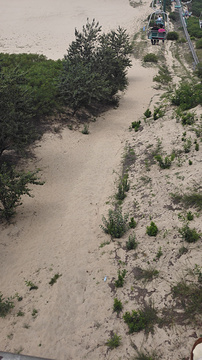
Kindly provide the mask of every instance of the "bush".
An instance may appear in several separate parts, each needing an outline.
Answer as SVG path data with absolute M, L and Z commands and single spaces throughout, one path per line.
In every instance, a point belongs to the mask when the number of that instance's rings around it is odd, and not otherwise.
M 190 229 L 188 225 L 185 225 L 183 228 L 179 229 L 179 231 L 182 236 L 182 237 L 185 241 L 189 243 L 193 243 L 197 242 L 200 238 L 200 234 L 194 229 Z
M 109 234 L 113 237 L 116 238 L 121 238 L 128 228 L 127 219 L 128 221 L 128 214 L 122 215 L 122 211 L 121 208 L 115 208 L 117 209 L 113 210 L 110 209 L 108 213 L 108 220 L 103 216 L 102 220 L 104 224 L 104 227 L 102 224 L 101 227 L 105 233 Z
M 169 15 L 169 17 L 171 20 L 176 21 L 177 19 L 177 14 L 175 12 L 171 12 Z
M 5 317 L 10 311 L 14 306 L 14 304 L 8 297 L 7 299 L 3 298 L 3 294 L 1 292 L 0 295 L 0 317 Z
M 155 223 L 153 222 L 151 222 L 150 226 L 147 226 L 147 230 L 146 233 L 150 236 L 156 236 L 158 232 L 158 229 Z
M 147 118 L 151 117 L 152 113 L 148 108 L 144 113 L 144 116 Z
M 177 32 L 173 31 L 169 32 L 168 32 L 167 36 L 167 40 L 178 40 L 179 38 L 179 34 Z
M 122 311 L 123 307 L 122 302 L 116 298 L 114 300 L 113 311 L 118 313 L 118 314 Z
M 130 235 L 127 242 L 126 241 L 126 246 L 127 250 L 135 250 L 137 248 L 138 244 L 136 241 L 136 239 L 135 235 Z
M 169 168 L 170 168 L 172 160 L 170 156 L 166 156 L 164 160 L 163 159 L 161 156 L 162 155 L 156 155 L 155 158 L 158 161 L 160 168 L 164 169 Z
M 144 56 L 144 62 L 150 62 L 157 63 L 158 61 L 158 57 L 153 53 L 148 53 L 148 54 Z
M 9 167 L 4 163 L 0 169 L 0 215 L 8 220 L 13 216 L 15 212 L 15 208 L 21 204 L 21 198 L 23 195 L 27 195 L 31 197 L 31 189 L 29 189 L 28 184 L 42 185 L 45 183 L 38 180 L 37 177 L 38 170 L 34 172 L 17 172 L 13 167 Z
M 115 287 L 123 287 L 124 282 L 124 278 L 125 278 L 127 272 L 125 268 L 124 271 L 123 269 L 121 273 L 119 269 L 118 272 L 118 278 L 115 282 Z
M 128 192 L 129 191 L 128 174 L 125 174 L 121 180 L 120 180 L 118 188 L 118 193 L 116 195 L 116 199 L 119 200 L 123 200 L 126 196 L 125 192 Z
M 154 323 L 155 324 L 158 322 L 157 311 L 151 303 L 147 304 L 146 302 L 143 309 L 135 311 L 136 310 L 132 310 L 132 312 L 126 312 L 123 316 L 124 321 L 125 321 L 129 328 L 129 333 L 139 332 L 144 329 L 146 333 L 153 332 Z
M 110 349 L 113 349 L 119 346 L 121 341 L 121 336 L 119 336 L 115 333 L 113 334 L 112 335 L 110 339 L 109 338 L 106 344 Z
M 137 225 L 136 220 L 135 222 L 134 217 L 131 217 L 129 224 L 129 227 L 134 229 Z
M 202 84 L 198 84 L 185 82 L 182 82 L 179 87 L 175 90 L 174 94 L 171 99 L 172 104 L 175 105 L 179 106 L 182 111 L 187 110 L 192 108 L 200 104 L 202 104 Z
M 162 107 L 158 107 L 154 109 L 153 118 L 155 120 L 156 120 L 162 117 L 163 115 L 164 117 L 164 111 L 160 108 Z
M 196 47 L 197 49 L 201 49 L 202 47 L 202 38 L 196 41 Z
M 140 119 L 139 121 L 132 122 L 132 127 L 135 131 L 136 133 L 138 131 L 141 124 L 141 123 Z

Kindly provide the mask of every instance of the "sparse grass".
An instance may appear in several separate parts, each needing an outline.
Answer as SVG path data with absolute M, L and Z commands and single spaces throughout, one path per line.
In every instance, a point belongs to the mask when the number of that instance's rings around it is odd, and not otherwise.
M 149 352 L 144 350 L 145 351 L 137 351 L 137 355 L 132 359 L 135 360 L 159 360 L 160 358 L 156 352 L 154 351 L 153 350 L 150 354 Z
M 157 107 L 154 109 L 153 118 L 155 120 L 156 120 L 164 116 L 165 112 L 163 111 L 161 106 Z
M 123 287 L 124 282 L 124 278 L 125 278 L 127 272 L 125 268 L 124 271 L 123 269 L 121 273 L 119 269 L 118 272 L 118 278 L 115 282 L 115 287 Z
M 106 345 L 111 349 L 117 348 L 120 345 L 121 341 L 121 336 L 117 335 L 116 333 L 112 333 L 111 338 L 107 340 L 107 341 Z
M 17 314 L 17 318 L 18 317 L 24 316 L 24 311 L 23 313 L 20 309 Z
M 141 123 L 140 119 L 139 121 L 136 121 L 132 122 L 132 127 L 135 131 L 136 132 L 139 130 Z
M 158 261 L 163 254 L 162 249 L 160 246 L 157 252 L 156 257 L 152 260 L 157 261 Z
M 110 242 L 108 241 L 101 243 L 99 247 L 102 248 L 105 246 L 110 244 Z
M 132 310 L 132 312 L 126 312 L 123 316 L 124 321 L 125 321 L 129 328 L 129 333 L 139 332 L 140 331 L 145 330 L 146 335 L 147 334 L 154 331 L 154 325 L 158 323 L 158 321 L 157 310 L 156 310 L 151 302 L 147 303 L 146 302 L 142 308 L 142 309 L 135 311 L 137 310 Z
M 100 226 L 105 233 L 109 234 L 114 238 L 121 238 L 128 229 L 128 223 L 127 225 L 128 218 L 128 214 L 122 214 L 122 209 L 119 207 L 114 210 L 110 209 L 109 210 L 108 215 L 108 219 L 107 219 L 103 216 L 102 220 L 105 226 L 101 225 Z
M 2 317 L 2 318 L 6 316 L 11 310 L 14 306 L 14 305 L 13 301 L 9 298 L 5 299 L 4 297 L 3 299 L 3 295 L 4 294 L 0 293 L 0 317 Z
M 54 275 L 49 282 L 49 283 L 52 287 L 54 283 L 56 283 L 57 280 L 59 280 L 57 279 L 63 275 L 58 273 Z
M 159 164 L 160 168 L 165 169 L 170 168 L 173 158 L 172 154 L 171 156 L 166 156 L 164 160 L 160 154 L 159 156 L 159 154 L 155 156 L 155 158 Z
M 180 229 L 179 228 L 179 232 L 184 240 L 189 243 L 193 243 L 197 242 L 200 238 L 201 234 L 197 233 L 196 229 L 190 229 L 188 225 L 186 224 L 185 226 Z
M 25 281 L 26 286 L 29 287 L 30 292 L 32 290 L 37 290 L 38 288 L 39 287 L 32 282 L 30 281 Z
M 171 196 L 176 203 L 178 203 L 180 202 L 184 204 L 186 208 L 187 207 L 194 207 L 199 211 L 201 211 L 202 209 L 202 194 L 198 192 L 194 191 L 192 193 L 180 195 L 181 194 L 171 194 Z
M 38 311 L 39 310 L 33 309 L 32 313 L 32 317 L 35 318 L 37 317 Z
M 194 218 L 194 214 L 190 211 L 188 212 L 187 213 L 187 219 L 188 221 L 192 221 Z
M 181 257 L 182 255 L 187 253 L 188 251 L 189 250 L 185 247 L 183 246 L 179 249 L 179 253 Z
M 150 267 L 151 268 L 145 269 L 143 269 L 139 268 L 138 274 L 134 277 L 138 280 L 143 280 L 143 282 L 149 282 L 153 280 L 154 278 L 158 277 L 159 273 L 159 271 L 155 269 Z
M 128 251 L 131 250 L 135 250 L 137 248 L 138 244 L 136 240 L 136 238 L 135 234 L 133 235 L 129 235 L 128 241 L 126 243 L 126 247 Z
M 158 75 L 156 75 L 153 79 L 153 81 L 158 82 L 162 84 L 166 85 L 170 82 L 172 81 L 172 77 L 166 65 L 162 65 L 164 66 L 160 66 L 158 73 Z
M 179 282 L 174 286 L 171 289 L 173 297 L 178 300 L 182 308 L 184 309 L 186 317 L 191 321 L 195 320 L 196 321 L 200 321 L 201 316 L 202 312 L 202 284 L 200 283 L 193 283 L 189 284 L 188 282 L 182 281 L 180 282 Z

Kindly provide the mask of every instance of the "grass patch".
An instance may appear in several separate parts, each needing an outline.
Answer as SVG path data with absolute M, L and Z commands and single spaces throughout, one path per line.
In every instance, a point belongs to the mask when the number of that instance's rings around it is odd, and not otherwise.
M 135 360 L 159 360 L 160 358 L 155 351 L 153 351 L 150 353 L 147 351 L 137 351 L 137 355 L 132 359 Z
M 197 242 L 200 238 L 201 234 L 197 233 L 198 232 L 194 229 L 190 229 L 188 225 L 186 224 L 185 226 L 180 229 L 179 228 L 179 232 L 184 240 L 189 243 L 193 243 Z
M 158 58 L 157 55 L 156 55 L 153 53 L 149 53 L 145 55 L 143 60 L 145 61 L 143 62 L 149 62 L 156 63 L 158 62 Z
M 147 228 L 146 233 L 150 236 L 156 236 L 158 232 L 158 228 L 156 224 L 153 222 L 151 222 L 149 227 L 148 225 Z
M 147 303 L 145 303 L 143 308 L 139 310 L 132 310 L 132 312 L 126 312 L 123 316 L 123 318 L 129 329 L 129 333 L 139 332 L 143 330 L 145 330 L 146 335 L 147 334 L 151 332 L 152 334 L 154 331 L 154 325 L 158 323 L 158 321 L 157 310 L 156 310 L 151 302 Z
M 139 280 L 143 280 L 145 282 L 149 282 L 153 280 L 154 278 L 158 277 L 159 273 L 159 271 L 155 269 L 150 267 L 151 268 L 145 269 L 138 268 L 138 270 L 135 276 L 136 279 Z
M 181 202 L 186 208 L 190 207 L 194 207 L 199 211 L 201 211 L 202 209 L 202 194 L 194 191 L 194 192 L 187 194 L 179 195 L 181 194 L 171 194 L 171 196 L 174 202 L 179 203 Z

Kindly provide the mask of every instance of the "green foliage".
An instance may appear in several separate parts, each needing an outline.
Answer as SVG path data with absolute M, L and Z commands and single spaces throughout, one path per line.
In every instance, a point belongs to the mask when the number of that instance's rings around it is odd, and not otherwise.
M 127 250 L 135 250 L 137 248 L 138 244 L 136 240 L 136 239 L 135 235 L 129 235 L 128 241 L 126 242 L 126 246 Z
M 137 223 L 134 219 L 134 217 L 131 217 L 129 224 L 129 227 L 134 229 L 137 225 Z
M 126 312 L 123 316 L 124 321 L 125 321 L 129 328 L 129 333 L 139 332 L 143 330 L 147 333 L 153 332 L 154 324 L 156 324 L 158 321 L 157 311 L 154 307 L 151 302 L 149 304 L 145 303 L 144 308 L 140 309 L 142 310 L 132 310 L 131 314 L 130 312 Z
M 187 113 L 182 113 L 181 116 L 181 121 L 182 125 L 192 125 L 195 121 L 195 114 L 192 112 L 185 112 Z
M 197 17 L 200 17 L 202 10 L 202 5 L 200 0 L 195 0 L 192 2 L 191 11 L 192 9 L 192 14 Z
M 13 300 L 12 302 L 10 298 L 5 299 L 4 297 L 3 299 L 3 295 L 4 294 L 0 293 L 0 317 L 5 317 L 10 311 L 14 306 Z
M 139 121 L 136 121 L 132 122 L 132 127 L 135 131 L 136 132 L 139 130 L 141 123 L 140 119 Z
M 189 153 L 191 150 L 191 148 L 192 142 L 190 138 L 188 139 L 186 139 L 183 146 L 184 147 L 184 151 L 185 153 Z
M 105 233 L 110 234 L 112 237 L 117 238 L 121 238 L 128 228 L 127 222 L 128 218 L 128 214 L 122 214 L 122 209 L 118 207 L 114 210 L 109 209 L 108 215 L 108 219 L 107 219 L 103 216 L 102 220 L 104 224 L 104 227 L 102 224 L 101 227 Z
M 66 103 L 73 109 L 74 113 L 80 108 L 88 106 L 95 102 L 103 103 L 112 101 L 114 96 L 119 90 L 122 91 L 127 87 L 126 69 L 131 66 L 131 61 L 129 56 L 132 50 L 126 30 L 119 27 L 116 31 L 112 31 L 106 34 L 101 34 L 101 26 L 93 20 L 91 25 L 87 19 L 87 23 L 83 28 L 82 33 L 75 29 L 75 40 L 71 43 L 63 60 L 63 70 L 60 78 L 59 87 L 60 94 Z
M 187 214 L 187 219 L 188 221 L 192 221 L 194 218 L 194 216 L 192 212 L 190 210 Z
M 181 257 L 182 255 L 187 253 L 188 251 L 189 250 L 185 247 L 183 246 L 179 249 L 179 253 Z
M 195 145 L 195 150 L 198 151 L 199 151 L 199 144 L 197 142 Z
M 9 72 L 3 71 L 0 72 L 0 157 L 4 150 L 14 149 L 19 151 L 25 147 L 29 143 L 37 138 L 35 133 L 31 122 L 31 118 L 34 112 L 31 100 L 32 96 L 31 92 L 24 84 L 25 79 L 23 75 L 17 69 L 13 70 L 11 69 Z
M 172 12 L 169 14 L 169 18 L 174 21 L 178 20 L 177 19 L 177 15 L 176 12 Z
M 32 317 L 35 318 L 37 317 L 38 311 L 39 310 L 33 309 L 32 313 Z
M 88 124 L 85 124 L 83 130 L 82 129 L 82 134 L 88 135 L 89 133 L 89 128 Z
M 164 116 L 164 112 L 161 107 L 162 106 L 155 108 L 154 111 L 153 115 L 153 119 L 156 120 L 159 118 L 163 117 Z
M 158 229 L 155 223 L 152 221 L 150 224 L 150 226 L 147 226 L 147 228 L 146 233 L 150 236 L 156 236 L 158 232 Z
M 193 243 L 197 242 L 200 238 L 201 235 L 194 229 L 190 229 L 188 225 L 186 225 L 180 229 L 179 230 L 180 233 L 182 237 L 185 241 L 189 243 Z
M 114 332 L 109 340 L 108 338 L 106 345 L 111 349 L 117 348 L 120 345 L 121 341 L 121 336 L 119 336 L 115 333 Z
M 32 282 L 33 281 L 27 281 L 26 279 L 25 283 L 27 287 L 29 287 L 30 292 L 32 290 L 37 290 L 38 288 L 39 287 Z
M 147 118 L 151 117 L 152 113 L 148 108 L 144 113 L 144 116 Z
M 32 172 L 18 172 L 12 167 L 7 166 L 4 162 L 0 169 L 0 215 L 8 220 L 12 216 L 13 216 L 15 212 L 15 208 L 21 204 L 21 199 L 22 195 L 27 195 L 31 197 L 31 190 L 28 186 L 28 184 L 43 185 L 43 182 L 39 181 L 37 177 L 39 170 Z
M 157 74 L 153 79 L 153 80 L 162 84 L 166 85 L 170 82 L 172 81 L 172 77 L 171 74 L 166 65 L 162 65 L 162 67 L 161 65 L 158 72 L 158 76 Z
M 200 104 L 202 104 L 202 84 L 198 84 L 185 82 L 183 82 L 179 85 L 178 89 L 175 90 L 174 94 L 171 99 L 173 105 L 175 105 L 179 106 L 182 111 L 187 110 L 192 108 Z
M 199 20 L 197 18 L 193 17 L 189 17 L 189 19 L 187 21 L 187 29 L 189 33 L 190 36 L 197 38 L 202 38 L 202 32 L 199 26 Z
M 195 72 L 197 76 L 198 76 L 201 81 L 202 81 L 202 62 L 200 62 L 197 64 L 196 71 Z
M 158 161 L 160 168 L 165 169 L 170 168 L 172 161 L 172 160 L 171 156 L 166 156 L 164 160 L 163 160 L 162 156 L 158 154 L 158 155 L 155 156 L 155 159 Z
M 149 62 L 156 63 L 158 62 L 158 58 L 156 54 L 152 53 L 149 53 L 145 55 L 144 58 L 144 62 Z
M 24 316 L 24 311 L 23 313 L 20 309 L 17 314 L 17 317 L 21 317 Z
M 123 269 L 121 273 L 119 269 L 118 272 L 118 278 L 115 282 L 115 287 L 123 287 L 124 282 L 124 278 L 125 278 L 127 272 L 125 268 L 124 271 Z
M 128 174 L 125 174 L 120 180 L 118 188 L 118 193 L 116 195 L 116 199 L 119 200 L 123 200 L 126 196 L 126 194 L 125 193 L 129 191 Z
M 197 49 L 201 49 L 202 47 L 202 38 L 196 41 L 196 47 Z
M 113 311 L 118 313 L 118 314 L 122 311 L 123 307 L 123 305 L 121 301 L 116 298 L 114 298 L 114 300 Z
M 179 34 L 178 33 L 174 31 L 169 31 L 171 32 L 168 32 L 167 36 L 167 40 L 178 40 L 179 38 Z
M 58 278 L 62 276 L 63 275 L 58 273 L 54 275 L 49 282 L 49 283 L 52 287 L 54 283 L 55 284 L 58 279 Z
M 162 249 L 160 246 L 157 252 L 156 256 L 153 260 L 155 261 L 159 260 L 162 255 L 163 255 Z

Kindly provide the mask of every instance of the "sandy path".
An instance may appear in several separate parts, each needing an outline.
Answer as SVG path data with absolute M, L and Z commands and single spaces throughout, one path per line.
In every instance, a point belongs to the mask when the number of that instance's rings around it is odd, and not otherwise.
M 50 134 L 45 135 L 42 141 L 36 147 L 36 158 L 29 167 L 41 167 L 42 177 L 46 182 L 44 186 L 34 189 L 35 199 L 25 199 L 15 219 L 15 223 L 1 230 L 1 290 L 6 297 L 17 293 L 23 297 L 23 303 L 17 303 L 12 315 L 1 322 L 0 329 L 1 333 L 0 348 L 5 351 L 18 351 L 22 346 L 21 353 L 64 360 L 71 359 L 95 359 L 106 357 L 106 346 L 101 347 L 95 355 L 92 351 L 97 348 L 100 341 L 94 327 L 95 323 L 103 322 L 111 313 L 111 300 L 110 290 L 103 281 L 105 274 L 109 278 L 116 275 L 117 269 L 112 259 L 99 256 L 99 246 L 105 237 L 100 227 L 102 214 L 107 214 L 108 208 L 105 203 L 115 192 L 114 180 L 118 178 L 114 171 L 119 172 L 129 126 L 143 114 L 153 94 L 151 86 L 155 70 L 141 67 L 141 63 L 133 59 L 133 66 L 129 72 L 129 80 L 130 84 L 126 93 L 121 100 L 119 108 L 110 111 L 90 125 L 90 133 L 87 137 L 79 132 L 73 132 L 68 129 L 63 130 L 61 136 Z M 67 9 L 61 0 L 57 4 L 60 13 L 55 14 L 55 1 L 45 2 L 33 1 L 28 4 L 36 11 L 30 13 L 30 7 L 26 7 L 24 1 L 19 1 L 18 13 L 16 10 L 16 1 L 10 1 L 8 6 L 5 1 L 0 1 L 3 11 L 1 26 L 4 30 L 6 24 L 7 41 L 4 33 L 1 34 L 2 51 L 20 52 L 25 51 L 44 53 L 49 57 L 57 58 L 63 55 L 67 41 L 63 33 L 70 37 L 74 34 L 68 31 L 64 24 L 71 28 L 84 25 L 87 16 L 92 17 L 98 14 L 104 30 L 108 28 L 110 18 L 110 27 L 127 24 L 130 31 L 137 29 L 141 19 L 145 20 L 145 14 L 150 11 L 147 4 L 135 9 L 129 7 L 127 1 L 111 1 L 107 9 L 105 1 L 101 6 L 98 1 L 86 2 L 85 8 L 91 9 L 89 16 L 82 3 L 77 0 L 71 9 L 70 16 L 71 21 L 67 24 L 65 17 Z M 32 281 L 39 286 L 39 290 L 30 292 L 25 285 L 25 280 Z M 63 274 L 52 288 L 48 283 L 55 273 Z M 13 318 L 19 308 L 25 312 L 25 316 Z M 103 332 L 99 334 L 103 346 L 108 336 Z M 38 315 L 35 320 L 31 315 L 34 308 L 38 310 Z M 29 23 L 33 31 L 24 32 Z M 34 31 L 35 19 L 40 19 Z M 116 16 L 113 17 L 116 5 Z

